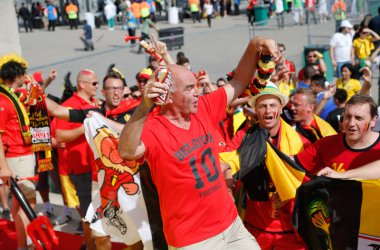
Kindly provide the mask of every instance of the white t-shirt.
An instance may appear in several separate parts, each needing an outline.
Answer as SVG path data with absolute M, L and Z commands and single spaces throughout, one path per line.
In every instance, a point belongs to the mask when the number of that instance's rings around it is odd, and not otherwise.
M 334 49 L 334 55 L 336 62 L 341 62 L 350 61 L 351 55 L 352 41 L 352 37 L 350 33 L 344 34 L 340 32 L 338 32 L 333 35 L 330 42 L 330 46 L 335 48 Z
M 204 4 L 204 8 L 206 12 L 207 15 L 212 15 L 213 11 L 213 5 L 209 4 Z

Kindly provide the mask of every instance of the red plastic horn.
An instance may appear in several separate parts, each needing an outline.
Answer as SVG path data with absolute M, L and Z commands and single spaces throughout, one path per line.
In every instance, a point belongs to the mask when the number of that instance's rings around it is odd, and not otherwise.
M 11 190 L 14 196 L 23 210 L 27 216 L 30 222 L 28 225 L 26 230 L 37 250 L 45 250 L 43 249 L 51 250 L 54 245 L 58 246 L 59 240 L 53 229 L 49 219 L 45 216 L 37 217 L 34 211 L 18 186 L 15 180 L 11 177 Z
M 133 36 L 126 35 L 125 34 L 124 39 L 127 44 L 130 40 L 141 40 L 141 37 L 139 36 Z

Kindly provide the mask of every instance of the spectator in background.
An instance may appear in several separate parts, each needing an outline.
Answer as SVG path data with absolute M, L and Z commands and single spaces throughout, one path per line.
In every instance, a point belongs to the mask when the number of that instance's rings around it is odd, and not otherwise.
M 370 59 L 371 51 L 375 49 L 374 42 L 380 40 L 380 36 L 375 32 L 368 28 L 362 27 L 360 27 L 358 32 L 359 33 L 355 34 L 354 39 L 352 45 L 354 49 L 357 60 L 359 60 L 358 64 L 360 65 L 360 68 L 367 66 L 370 66 Z
M 304 80 L 298 83 L 297 89 L 306 88 L 310 88 L 311 82 L 311 80 L 312 76 L 318 73 L 314 66 L 306 66 L 304 72 Z
M 55 6 L 54 6 L 52 2 L 50 2 L 47 7 L 46 7 L 44 11 L 44 15 L 47 16 L 48 22 L 48 31 L 53 30 L 51 31 L 55 31 L 56 22 L 58 17 L 57 11 Z
M 325 62 L 323 58 L 323 54 L 320 53 L 316 50 L 311 50 L 307 52 L 305 56 L 306 66 L 298 72 L 298 80 L 299 82 L 303 80 L 304 78 L 304 71 L 305 67 L 309 66 L 313 66 L 316 71 L 322 74 L 325 74 L 327 69 L 326 63 Z
M 302 0 L 294 0 L 293 15 L 293 19 L 295 23 L 295 25 L 303 25 L 303 7 Z
M 33 28 L 32 29 L 31 15 L 30 11 L 25 7 L 25 3 L 21 3 L 21 7 L 18 12 L 18 16 L 22 18 L 24 27 L 27 33 L 29 28 L 31 33 Z
M 140 27 L 140 17 L 141 19 L 140 5 L 136 0 L 132 0 L 131 7 L 130 5 L 130 10 L 131 10 L 134 16 L 136 22 L 136 26 L 138 30 Z
M 94 50 L 94 45 L 92 39 L 92 27 L 88 24 L 86 20 L 84 20 L 83 33 L 81 37 L 79 38 L 81 39 L 85 46 L 84 51 Z
M 323 75 L 319 74 L 315 74 L 311 79 L 311 89 L 314 93 L 316 96 L 318 105 L 324 97 L 327 101 L 323 108 L 318 109 L 317 107 L 314 111 L 315 114 L 320 116 L 322 119 L 326 120 L 327 117 L 330 112 L 336 109 L 336 106 L 332 97 L 328 98 L 324 95 L 325 91 L 327 88 L 328 82 L 326 82 L 326 79 Z
M 189 0 L 188 4 L 189 4 L 190 11 L 192 16 L 193 23 L 195 23 L 197 20 L 200 24 L 201 21 L 200 16 L 200 5 L 199 0 Z
M 347 20 L 341 21 L 341 26 L 338 32 L 333 35 L 330 41 L 330 56 L 332 64 L 336 72 L 337 77 L 340 78 L 341 76 L 341 69 L 344 64 L 349 63 L 354 63 L 354 58 L 355 54 L 352 45 L 352 38 L 351 31 L 353 27 L 351 23 Z
M 216 86 L 219 88 L 224 86 L 227 82 L 224 78 L 219 78 L 216 83 Z
M 247 8 L 248 23 L 249 22 L 252 27 L 253 25 L 255 20 L 254 11 L 254 5 L 255 7 L 258 3 L 257 0 L 249 0 Z
M 181 58 L 177 61 L 177 65 L 180 65 L 184 66 L 189 70 L 191 70 L 191 67 L 189 59 L 187 57 L 183 57 Z
M 280 29 L 284 29 L 284 8 L 283 1 L 281 0 L 275 0 L 274 3 L 275 7 L 275 11 L 277 22 L 277 28 Z
M 104 6 L 104 11 L 108 24 L 108 30 L 114 30 L 116 13 L 116 5 L 110 0 L 108 0 L 108 1 L 105 7 Z
M 343 89 L 338 88 L 337 90 L 336 88 L 336 92 L 333 97 L 334 102 L 337 108 L 328 114 L 326 120 L 338 133 L 342 130 L 340 124 L 341 124 L 341 120 L 343 117 L 344 108 L 347 100 L 347 92 Z
M 347 63 L 342 66 L 341 71 L 341 78 L 338 78 L 336 84 L 337 88 L 341 88 L 346 90 L 348 98 L 346 99 L 348 100 L 355 94 L 360 92 L 362 86 L 361 85 L 359 81 L 359 80 L 352 78 L 355 74 L 355 70 L 353 66 L 351 64 Z
M 136 20 L 129 6 L 126 6 L 125 13 L 125 21 L 129 36 L 135 36 L 136 34 L 136 29 L 137 23 L 136 25 Z M 136 42 L 133 38 L 131 41 L 131 47 L 134 47 L 136 44 Z
M 72 2 L 74 1 L 70 1 L 68 5 L 66 6 L 65 10 L 69 21 L 70 27 L 70 29 L 74 29 L 73 28 L 77 29 L 78 27 L 77 23 L 78 15 L 78 7 Z
M 378 15 L 372 18 L 369 23 L 368 26 L 368 28 L 372 30 L 378 34 L 380 37 L 380 5 L 378 8 Z M 380 41 L 378 41 L 375 43 L 376 47 L 379 47 L 380 45 Z
M 204 10 L 202 10 L 206 13 L 207 19 L 208 27 L 211 28 L 211 22 L 213 11 L 213 6 L 210 1 L 211 0 L 205 0 L 204 6 Z
M 289 72 L 289 76 L 290 78 L 293 82 L 294 85 L 296 82 L 297 81 L 295 71 L 296 73 L 295 65 L 293 61 L 287 59 L 286 56 L 286 48 L 284 44 L 280 43 L 276 44 L 278 45 L 279 55 L 282 56 L 280 62 L 286 66 L 288 68 Z
M 339 28 L 341 27 L 341 22 L 346 19 L 346 3 L 342 0 L 335 0 L 335 2 L 332 8 L 333 16 L 335 20 L 335 32 L 339 32 Z
M 313 17 L 314 24 L 317 24 L 317 21 L 315 11 L 316 13 L 315 4 L 315 0 L 305 0 L 305 12 L 306 10 L 305 23 L 308 24 L 309 24 L 310 13 Z
M 328 13 L 327 6 L 327 0 L 319 0 L 318 3 L 319 7 L 318 8 L 318 13 L 320 18 L 320 22 L 322 23 L 325 23 L 327 20 Z

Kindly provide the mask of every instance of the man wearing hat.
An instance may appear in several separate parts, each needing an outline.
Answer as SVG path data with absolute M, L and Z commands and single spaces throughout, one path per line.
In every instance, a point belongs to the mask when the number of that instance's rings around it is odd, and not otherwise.
M 351 31 L 354 26 L 347 20 L 342 20 L 339 31 L 333 35 L 330 41 L 330 55 L 333 67 L 336 69 L 336 74 L 339 79 L 341 76 L 341 68 L 344 64 L 349 63 L 354 64 L 354 51 L 352 45 L 352 35 Z
M 249 104 L 254 108 L 258 119 L 258 123 L 238 132 L 225 150 L 230 152 L 220 154 L 222 161 L 229 164 L 225 169 L 231 168 L 231 173 L 233 174 L 238 171 L 247 193 L 246 206 L 244 224 L 247 229 L 256 239 L 262 249 L 306 249 L 302 240 L 296 236 L 291 220 L 292 210 L 294 200 L 294 196 L 286 198 L 280 196 L 284 183 L 289 182 L 288 178 L 281 175 L 279 179 L 275 178 L 282 167 L 281 163 L 272 161 L 273 157 L 279 157 L 278 151 L 290 155 L 294 155 L 302 151 L 305 145 L 310 143 L 301 136 L 290 126 L 280 118 L 283 107 L 288 103 L 288 97 L 280 93 L 278 89 L 273 83 L 269 82 L 264 88 L 260 89 L 258 94 L 252 97 Z M 271 148 L 276 148 L 275 152 Z

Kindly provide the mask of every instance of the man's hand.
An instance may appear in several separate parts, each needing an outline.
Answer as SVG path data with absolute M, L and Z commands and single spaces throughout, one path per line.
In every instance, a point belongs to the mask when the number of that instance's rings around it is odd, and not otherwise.
M 361 69 L 360 68 L 359 72 L 363 72 L 363 76 L 362 77 L 365 82 L 370 83 L 372 82 L 372 74 L 371 70 L 367 67 L 365 67 Z
M 275 41 L 271 39 L 261 38 L 262 37 L 258 37 L 251 40 L 253 47 L 258 53 L 266 55 L 271 55 L 273 56 L 273 60 L 276 61 L 278 58 L 279 57 L 279 53 L 277 45 Z
M 151 77 L 148 81 L 144 88 L 143 99 L 143 103 L 145 107 L 149 109 L 153 106 L 154 102 L 153 99 L 167 92 L 168 91 L 170 91 L 168 86 L 159 82 L 155 82 L 155 76 L 157 75 L 158 71 L 157 69 L 156 71 L 154 71 Z
M 11 183 L 10 179 L 12 176 L 13 175 L 12 172 L 7 165 L 6 163 L 5 165 L 1 166 L 0 171 L 0 177 L 3 182 L 3 184 L 7 185 L 9 188 Z
M 166 55 L 168 52 L 166 43 L 163 42 L 156 39 L 156 37 L 152 34 L 150 37 L 150 42 L 152 47 L 156 52 L 162 56 Z
M 345 172 L 338 172 L 334 170 L 329 167 L 325 167 L 316 174 L 319 176 L 324 176 L 332 178 L 343 179 L 345 179 Z
M 335 95 L 336 91 L 336 84 L 332 83 L 328 85 L 323 92 L 323 99 L 324 99 L 328 100 Z
M 52 69 L 50 72 L 48 77 L 50 77 L 48 78 L 52 80 L 51 81 L 55 80 L 57 76 L 57 72 L 56 69 Z

